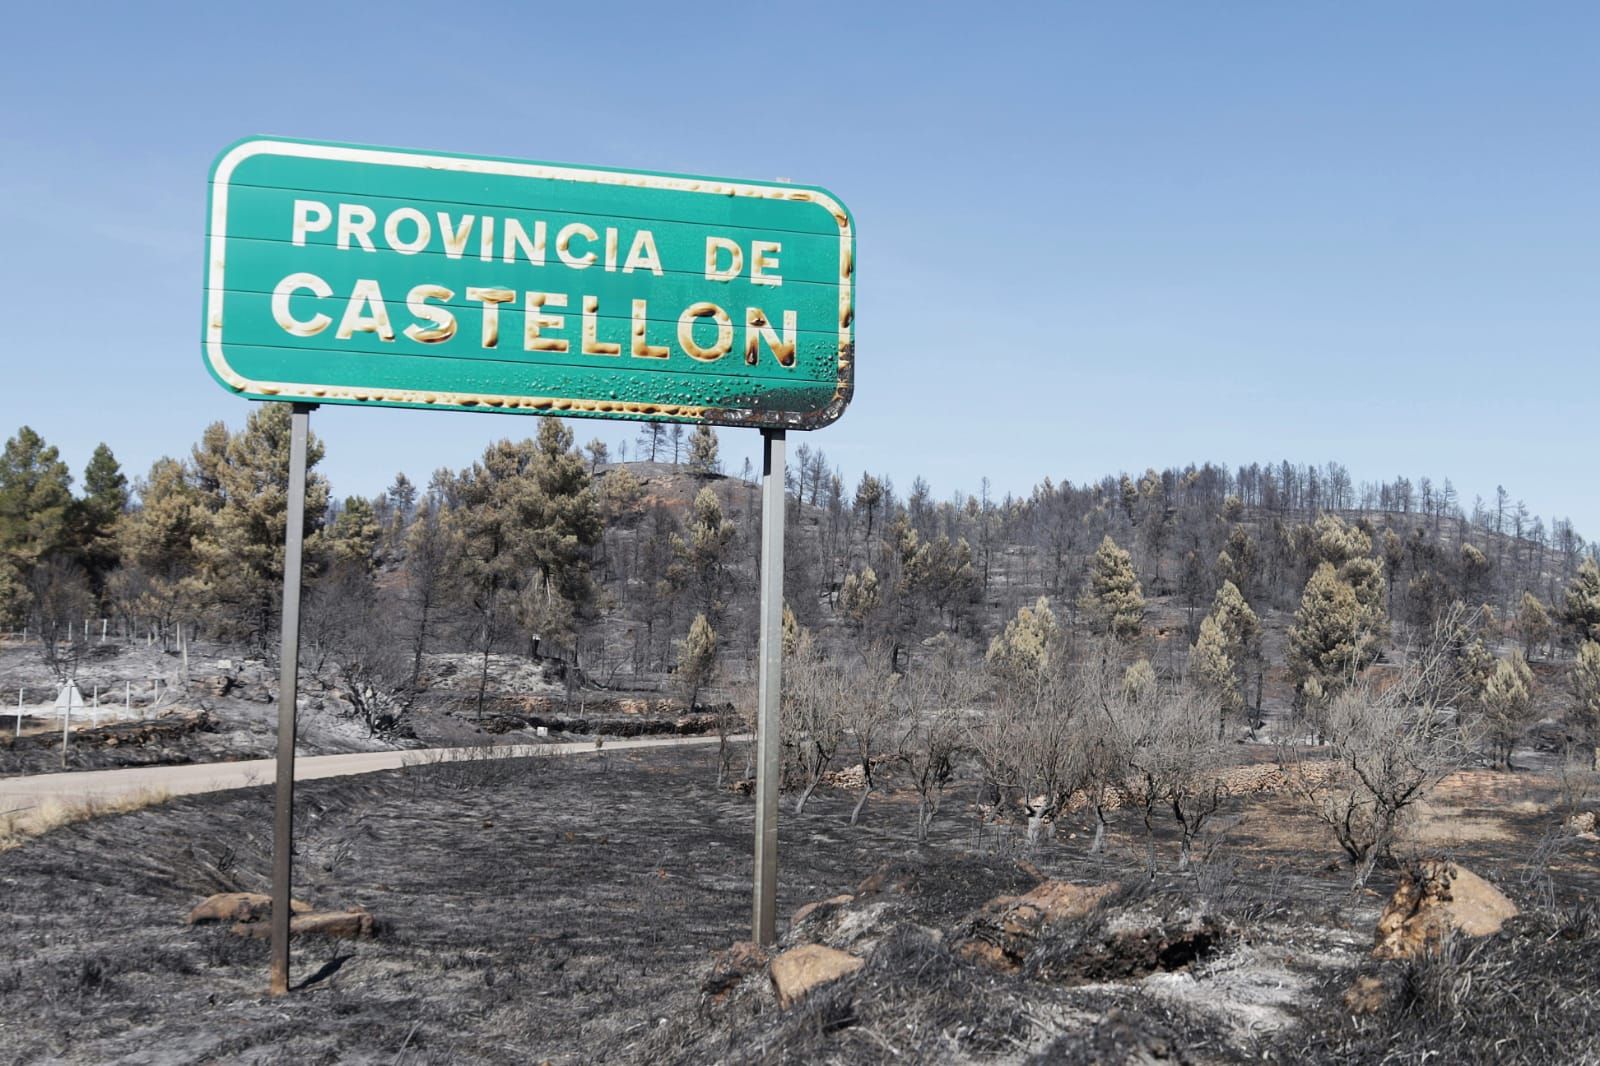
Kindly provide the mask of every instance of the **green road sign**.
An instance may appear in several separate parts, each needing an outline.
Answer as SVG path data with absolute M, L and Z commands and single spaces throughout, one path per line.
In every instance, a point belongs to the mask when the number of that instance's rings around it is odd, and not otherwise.
M 204 333 L 205 364 L 221 386 L 249 399 L 683 421 L 779 428 L 816 428 L 837 419 L 850 399 L 853 379 L 854 237 L 851 214 L 835 197 L 819 188 L 254 137 L 224 150 L 211 172 Z

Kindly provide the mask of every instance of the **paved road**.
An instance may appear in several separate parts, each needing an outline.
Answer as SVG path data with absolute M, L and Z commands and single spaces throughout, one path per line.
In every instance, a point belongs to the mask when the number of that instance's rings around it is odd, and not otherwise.
M 0 779 L 0 814 L 29 810 L 52 799 L 69 805 L 101 801 L 157 789 L 173 796 L 273 784 L 276 776 L 275 759 L 41 774 Z M 446 748 L 401 750 L 298 757 L 295 764 L 295 781 L 369 773 L 447 758 L 491 753 L 496 757 L 593 754 L 597 749 L 593 741 L 528 745 L 502 745 L 489 748 Z M 716 736 L 649 739 L 606 739 L 603 751 L 715 744 Z

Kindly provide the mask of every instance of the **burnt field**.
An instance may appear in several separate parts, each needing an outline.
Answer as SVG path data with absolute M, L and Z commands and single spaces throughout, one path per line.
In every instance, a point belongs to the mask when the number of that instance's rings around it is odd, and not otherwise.
M 1524 909 L 1500 934 L 1409 963 L 1372 961 L 1373 928 L 1398 872 L 1386 869 L 1357 894 L 1330 844 L 1281 797 L 1266 792 L 1236 800 L 1227 827 L 1189 871 L 1174 870 L 1175 842 L 1158 838 L 1159 874 L 1147 877 L 1142 827 L 1132 814 L 1117 817 L 1105 857 L 1086 856 L 1087 826 L 1062 822 L 1048 845 L 1026 849 L 1021 831 L 977 821 L 965 784 L 951 796 L 928 844 L 914 844 L 914 802 L 899 793 L 872 797 L 860 826 L 846 824 L 856 793 L 825 788 L 781 826 L 780 916 L 831 899 L 785 932 L 784 945 L 825 943 L 863 960 L 859 970 L 782 1009 L 763 966 L 725 951 L 748 934 L 752 801 L 715 788 L 714 754 L 700 750 L 438 764 L 300 787 L 295 896 L 320 909 L 362 906 L 377 920 L 373 938 L 296 940 L 293 996 L 266 998 L 267 941 L 237 937 L 225 925 L 186 925 L 188 910 L 211 893 L 268 888 L 271 792 L 261 789 L 206 796 L 68 826 L 0 855 L 0 1062 L 170 1063 L 1007 1062 L 1599 1062 L 1600 1048 L 1592 991 L 1600 977 L 1596 844 L 1566 834 L 1541 802 L 1507 803 L 1510 775 L 1468 774 L 1443 789 L 1410 848 L 1451 857 L 1497 884 Z M 1039 928 L 1020 921 L 1013 897 L 1051 878 L 1105 888 L 1090 907 Z M 1360 975 L 1382 987 L 1375 1008 L 1354 1018 L 1343 996 Z M 1521 774 L 1515 792 L 1535 796 L 1537 779 Z

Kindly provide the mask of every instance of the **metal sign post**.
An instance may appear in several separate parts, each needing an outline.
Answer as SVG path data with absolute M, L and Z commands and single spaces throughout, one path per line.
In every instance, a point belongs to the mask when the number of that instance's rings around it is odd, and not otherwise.
M 781 683 L 783 640 L 782 628 L 786 434 L 781 430 L 762 430 L 763 450 L 758 688 L 756 814 L 752 937 L 760 947 L 776 942 L 777 820 L 779 783 Z
M 294 770 L 302 561 L 306 479 L 306 461 L 309 414 L 315 405 L 292 404 L 281 630 L 281 668 L 278 702 L 278 728 L 272 884 L 270 993 L 275 996 L 287 993 L 289 986 L 289 967 Z
M 855 368 L 856 252 L 854 219 L 843 203 L 822 187 L 254 136 L 224 149 L 211 168 L 201 348 L 208 373 L 232 396 L 293 405 L 284 585 L 273 875 L 271 992 L 288 991 L 297 658 L 309 410 L 321 404 L 685 423 L 762 429 L 764 461 L 756 826 L 753 932 L 761 945 L 775 941 L 786 431 L 820 429 L 841 417 L 853 394 Z

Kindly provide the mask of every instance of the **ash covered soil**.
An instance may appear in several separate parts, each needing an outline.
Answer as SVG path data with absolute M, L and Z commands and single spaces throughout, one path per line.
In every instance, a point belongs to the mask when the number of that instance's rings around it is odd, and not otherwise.
M 101 706 L 74 711 L 66 759 L 62 757 L 62 720 L 51 708 L 61 687 L 34 645 L 12 641 L 0 646 L 0 776 L 271 758 L 275 752 L 278 676 L 276 664 L 226 645 L 194 644 L 186 657 L 158 646 L 116 641 L 91 645 L 76 669 L 76 682 L 87 703 L 99 695 Z M 476 698 L 481 662 L 475 654 L 429 654 L 418 690 L 392 717 L 369 726 L 356 712 L 343 688 L 310 655 L 304 656 L 297 719 L 297 753 L 309 755 L 432 747 L 474 747 L 489 744 L 530 744 L 595 736 L 702 735 L 715 729 L 714 707 L 689 709 L 656 691 L 600 690 L 576 674 L 571 689 L 565 683 L 566 665 L 558 660 L 499 654 L 489 657 L 484 712 L 479 715 Z M 18 730 L 14 700 L 21 689 L 26 709 Z
M 320 909 L 365 906 L 379 924 L 371 940 L 297 939 L 293 996 L 265 996 L 268 944 L 184 919 L 211 892 L 269 889 L 271 796 L 265 788 L 199 797 L 68 826 L 0 855 L 0 1062 L 164 1063 L 1235 1062 L 1600 1062 L 1600 1026 L 1591 1003 L 1600 972 L 1600 922 L 1594 921 L 1595 847 L 1550 835 L 1548 812 L 1463 807 L 1447 813 L 1499 818 L 1504 832 L 1453 842 L 1449 853 L 1501 885 L 1526 911 L 1501 934 L 1417 963 L 1371 961 L 1373 923 L 1396 880 L 1389 870 L 1357 894 L 1313 830 L 1274 797 L 1251 797 L 1225 843 L 1191 872 L 1171 870 L 1171 841 L 1161 839 L 1164 872 L 1149 880 L 1134 818 L 1117 822 L 1107 857 L 1086 858 L 1084 826 L 1060 825 L 1053 843 L 1028 850 L 1017 832 L 980 824 L 957 790 L 926 845 L 913 842 L 914 804 L 904 795 L 874 796 L 859 827 L 845 824 L 856 794 L 826 788 L 781 822 L 780 947 L 824 943 L 863 959 L 862 968 L 782 1010 L 765 971 L 724 953 L 748 934 L 752 801 L 715 787 L 714 756 L 701 750 L 601 754 L 585 758 L 462 761 L 300 786 L 295 895 Z M 1089 912 L 1033 932 L 1026 958 L 995 965 L 969 945 L 1012 946 L 989 900 L 1028 891 L 1045 879 L 1116 886 Z M 1376 1012 L 1352 1018 L 1341 997 L 1358 975 L 1376 976 L 1386 991 Z M 787 921 L 801 905 L 844 895 L 799 922 Z

